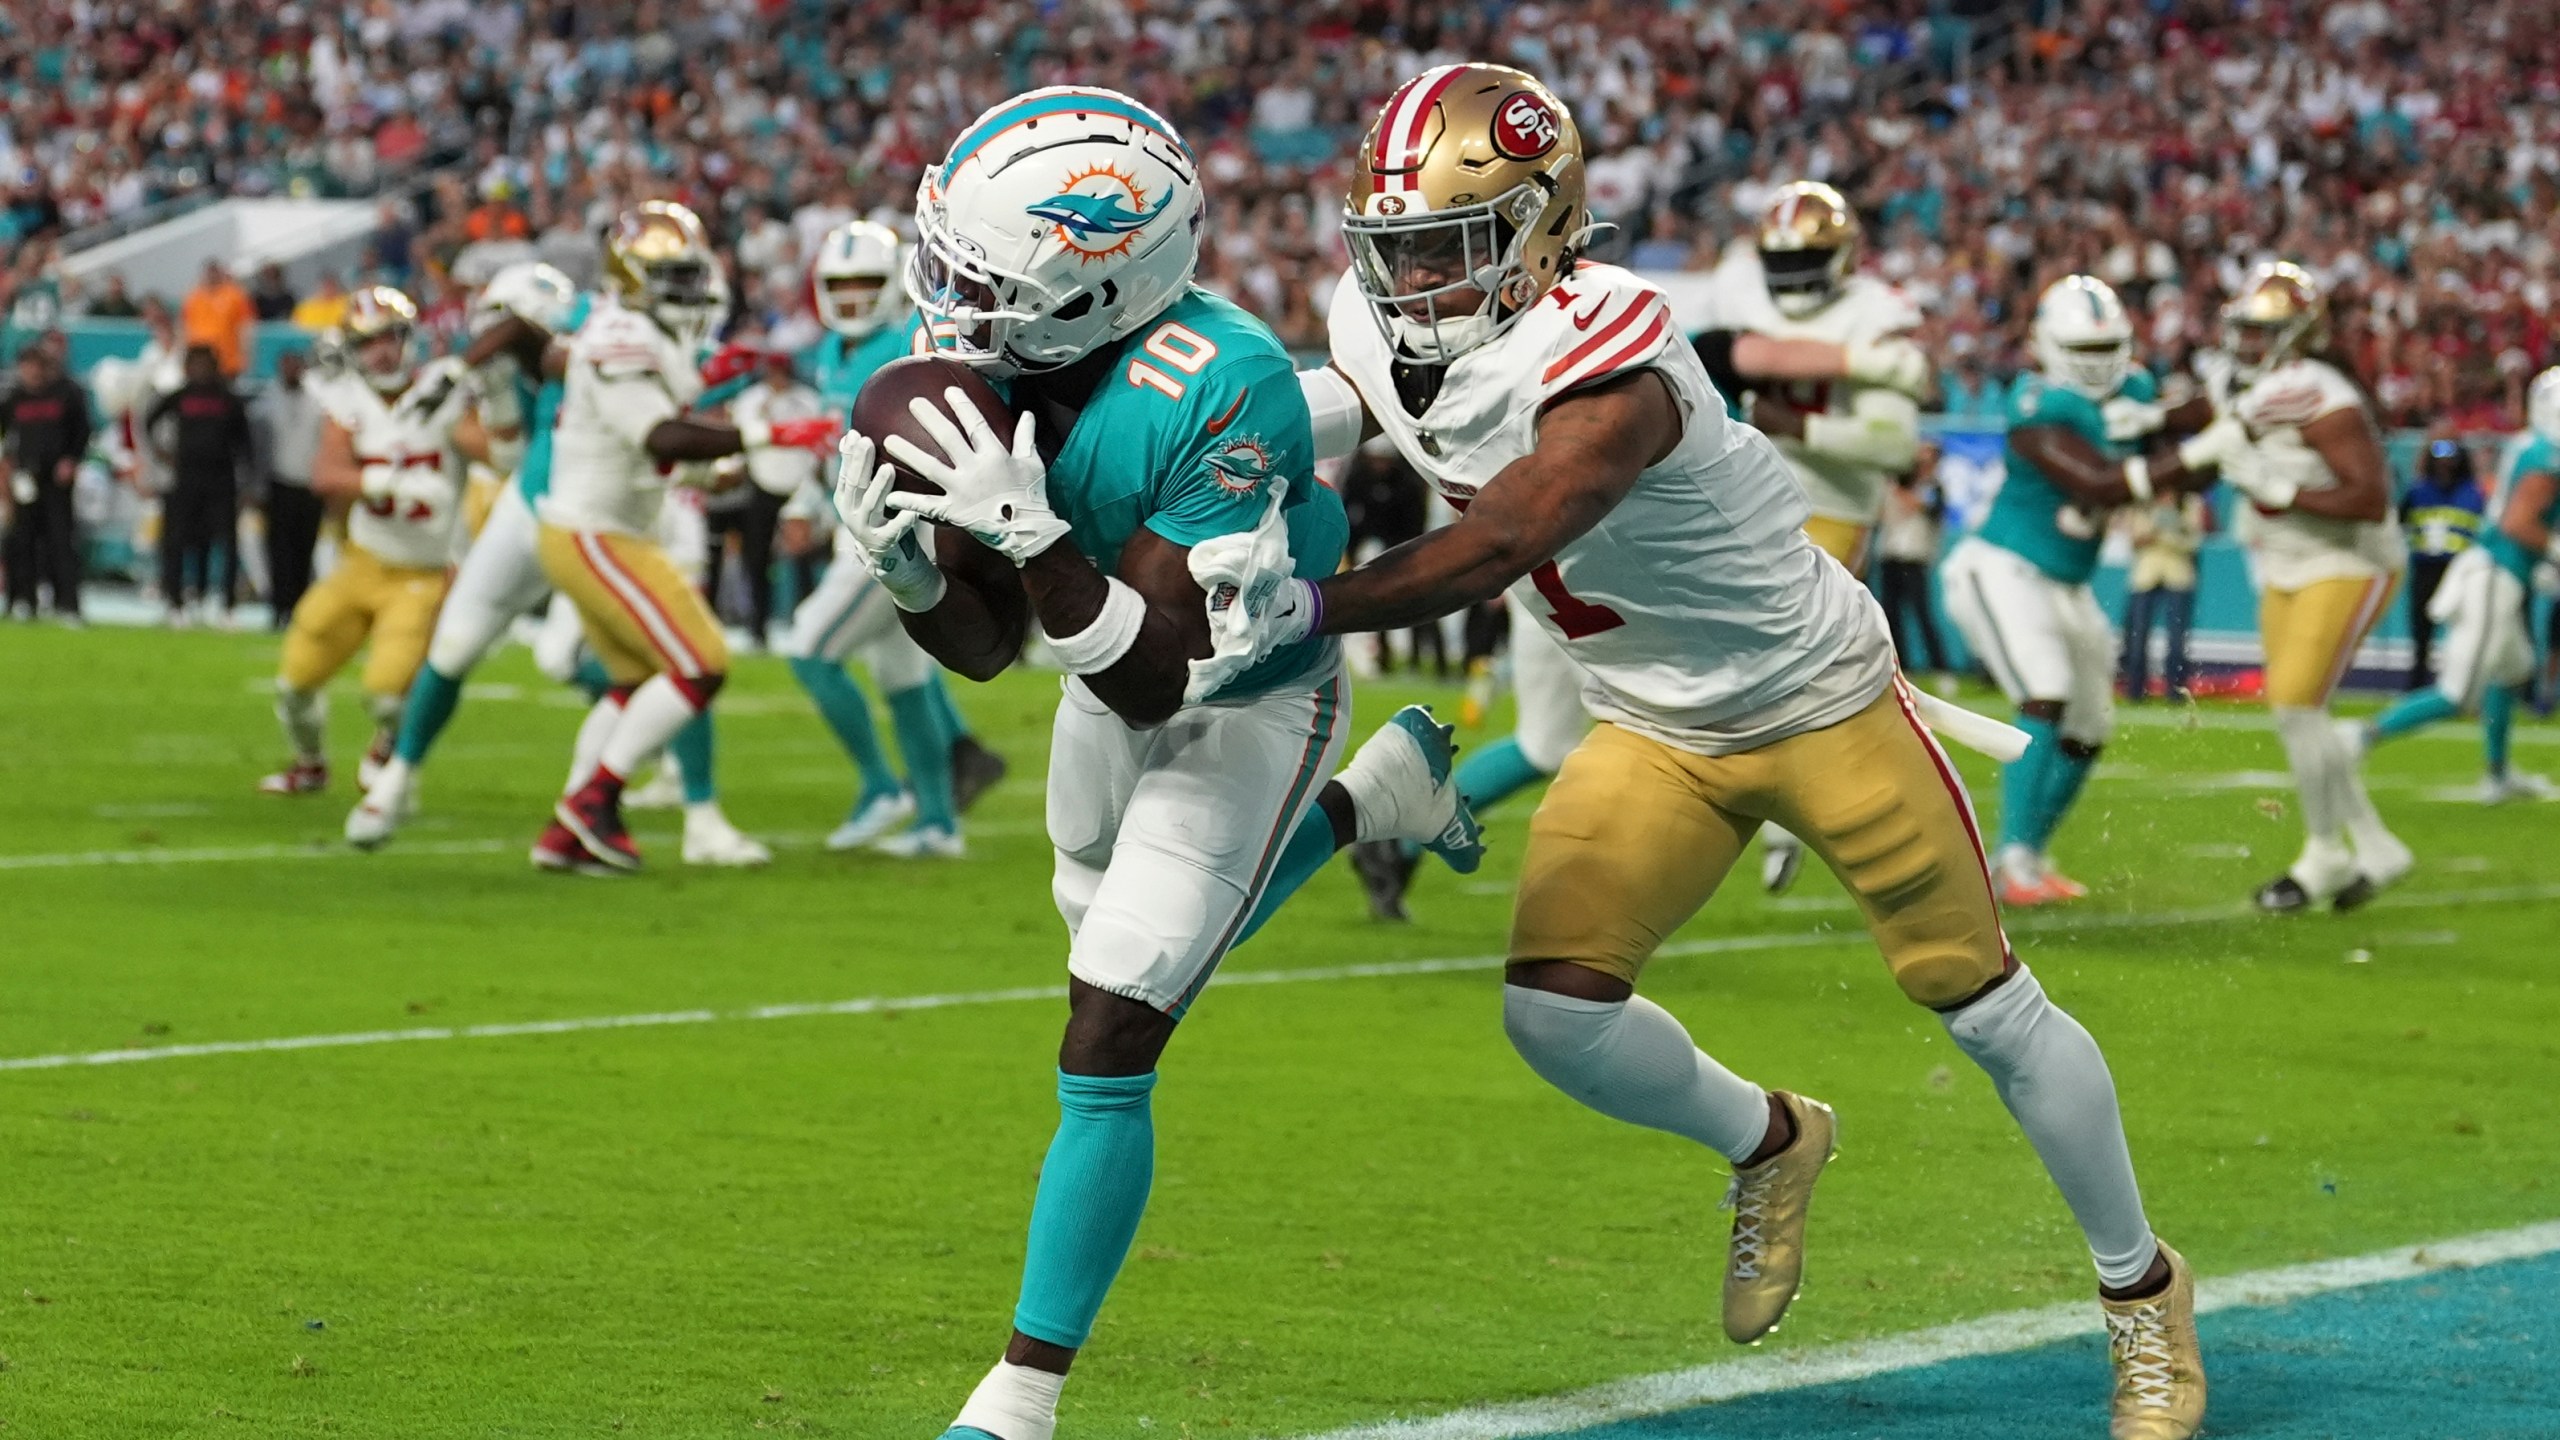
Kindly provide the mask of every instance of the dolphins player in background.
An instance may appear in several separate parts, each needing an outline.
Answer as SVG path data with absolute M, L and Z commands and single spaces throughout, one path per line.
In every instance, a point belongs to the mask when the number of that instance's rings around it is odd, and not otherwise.
M 554 430 L 562 392 L 560 343 L 583 326 L 594 302 L 552 265 L 529 262 L 506 266 L 473 298 L 470 317 L 471 339 L 462 353 L 492 466 L 510 477 L 458 569 L 402 714 L 390 757 L 345 820 L 345 837 L 359 849 L 379 848 L 417 810 L 419 770 L 460 703 L 463 682 L 504 636 L 513 621 L 538 607 L 552 591 L 537 554 L 537 507 L 549 492 Z M 719 806 L 714 780 L 712 723 L 706 711 L 686 726 L 669 746 L 684 785 L 684 861 L 696 865 L 753 866 L 770 861 L 768 849 L 736 828 Z M 703 404 L 715 403 L 732 384 L 716 356 Z M 605 689 L 602 671 L 574 678 L 595 698 Z
M 2003 769 L 2000 841 L 1995 858 L 2000 900 L 2006 906 L 2035 906 L 2080 898 L 2087 890 L 2053 868 L 2046 851 L 2112 732 L 2116 637 L 2090 586 L 2111 511 L 2162 493 L 2207 488 L 2215 477 L 2166 458 L 2156 465 L 2110 434 L 2107 408 L 2120 400 L 2156 409 L 2157 384 L 2134 363 L 2132 321 L 2113 289 L 2097 278 L 2074 274 L 2052 283 L 2040 297 L 2029 331 L 2036 371 L 2020 379 L 2009 402 L 2005 480 L 1977 530 L 1958 544 L 1940 571 L 1948 612 L 2018 712 L 2017 724 L 2032 737 L 2028 751 Z
M 840 536 L 836 557 L 818 586 L 796 607 L 783 651 L 792 672 L 854 764 L 862 784 L 849 813 L 825 842 L 832 851 L 869 846 L 894 855 L 952 858 L 964 853 L 954 778 L 961 752 L 979 777 L 1001 777 L 1004 763 L 975 741 L 956 733 L 957 714 L 937 666 L 896 621 L 896 606 L 855 557 L 856 546 Z M 863 384 L 881 365 L 909 353 L 912 307 L 905 298 L 901 241 L 888 227 L 859 220 L 833 229 L 822 238 L 812 269 L 813 303 L 828 332 L 812 348 L 814 383 L 824 403 L 837 415 L 847 415 Z M 888 763 L 873 723 L 871 702 L 844 668 L 856 653 L 864 659 L 891 712 L 908 775 L 903 785 Z M 834 524 L 833 512 L 821 495 L 795 498 L 796 508 L 813 523 Z
M 1736 414 L 1775 441 L 1810 504 L 1805 530 L 1820 548 L 1863 580 L 1887 487 L 1918 458 L 1920 400 L 1930 387 L 1928 366 L 1908 337 L 1921 315 L 1897 288 L 1857 269 L 1864 229 L 1854 208 L 1828 184 L 1802 179 L 1780 187 L 1765 207 L 1752 246 L 1732 246 L 1710 280 L 1712 330 L 1829 341 L 1851 352 L 1853 374 L 1843 379 L 1805 379 L 1783 374 L 1755 376 L 1739 363 L 1723 374 L 1708 355 L 1710 373 Z M 1789 829 L 1772 824 L 1763 831 L 1762 885 L 1773 894 L 1788 889 L 1802 864 L 1803 848 Z
M 2371 721 L 2340 721 L 2339 734 L 2360 760 L 2372 746 L 2457 715 L 2479 715 L 2483 728 L 2486 771 L 2479 790 L 2483 803 L 2553 798 L 2552 782 L 2541 776 L 2511 769 L 2510 752 L 2517 693 L 2531 678 L 2534 655 L 2528 607 L 2533 575 L 2560 525 L 2560 367 L 2539 374 L 2528 391 L 2527 430 L 2507 454 L 2478 541 L 2455 558 L 2431 607 L 2431 616 L 2446 626 L 2435 685 L 2404 697 Z

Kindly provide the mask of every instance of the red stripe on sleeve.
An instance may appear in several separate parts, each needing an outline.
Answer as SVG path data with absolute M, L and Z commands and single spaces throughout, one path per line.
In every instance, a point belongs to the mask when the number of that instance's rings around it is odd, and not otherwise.
M 1548 367 L 1541 379 L 1550 385 L 1576 370 L 1592 357 L 1619 340 L 1638 320 L 1650 317 L 1650 322 L 1633 343 L 1618 349 L 1589 374 L 1604 373 L 1644 350 L 1658 338 L 1667 322 L 1667 311 L 1657 296 L 1647 295 L 1564 357 Z

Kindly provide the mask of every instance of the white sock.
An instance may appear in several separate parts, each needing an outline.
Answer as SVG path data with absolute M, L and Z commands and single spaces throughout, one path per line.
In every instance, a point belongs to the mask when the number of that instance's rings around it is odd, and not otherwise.
M 1692 1138 L 1740 1164 L 1767 1138 L 1768 1096 L 1761 1087 L 1740 1078 L 1698 1048 L 1677 1018 L 1640 996 L 1621 1002 L 1592 1001 L 1514 985 L 1505 985 L 1505 1029 L 1516 1049 L 1536 1073 L 1571 1097 L 1612 1118 Z
M 2102 1284 L 2120 1289 L 2138 1282 L 2158 1251 L 2138 1191 L 2111 1076 L 2101 1051 L 2086 1029 L 2047 998 L 2034 976 L 2023 965 L 2004 983 L 1962 1009 L 1939 1016 L 1955 1043 L 1984 1070 L 2035 1149 L 2087 1237 Z
M 575 794 L 595 772 L 607 740 L 617 726 L 624 711 L 623 703 L 608 694 L 595 702 L 583 720 L 574 742 L 572 767 L 564 792 Z
M 395 730 L 401 721 L 405 702 L 404 695 L 367 694 L 367 710 L 379 730 Z
M 713 825 L 728 825 L 725 815 L 716 799 L 697 802 L 684 802 L 683 813 L 688 829 L 696 824 Z
M 1057 1406 L 1066 1376 L 1000 1361 L 975 1389 L 953 1422 L 954 1427 L 972 1427 L 1004 1440 L 1053 1440 Z
M 1790 831 L 1774 822 L 1767 822 L 1762 826 L 1760 834 L 1765 849 L 1780 852 L 1801 849 L 1802 841 Z
M 318 691 L 300 691 L 279 680 L 276 693 L 275 712 L 297 761 L 307 765 L 325 762 L 327 703 L 325 695 Z
M 696 706 L 669 675 L 659 673 L 640 686 L 626 702 L 620 719 L 606 740 L 600 756 L 601 766 L 627 779 L 652 756 L 663 748 L 697 712 Z
M 2342 793 L 2337 783 L 2337 772 L 2347 764 L 2325 711 L 2306 707 L 2278 706 L 2273 709 L 2276 726 L 2292 771 L 2306 833 L 2314 839 L 2330 839 L 2340 836 L 2346 819 L 2340 804 Z
M 384 762 L 377 774 L 372 793 L 390 795 L 402 792 L 411 784 L 415 769 L 407 760 L 395 755 Z

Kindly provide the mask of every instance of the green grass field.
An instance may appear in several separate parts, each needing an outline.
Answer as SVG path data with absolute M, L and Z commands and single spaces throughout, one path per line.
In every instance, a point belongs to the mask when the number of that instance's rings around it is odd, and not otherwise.
M 251 793 L 280 752 L 264 691 L 276 647 L 267 637 L 0 628 L 0 1057 L 914 995 L 977 997 L 940 1007 L 0 1070 L 0 1430 L 32 1436 L 730 1436 L 762 1431 L 930 1440 L 1002 1344 L 1051 1097 L 1060 1002 L 985 996 L 1063 980 L 1038 799 L 1054 677 L 1022 674 L 960 698 L 1017 774 L 982 804 L 968 864 L 923 868 L 817 850 L 848 796 L 849 772 L 776 661 L 746 663 L 722 704 L 721 757 L 730 813 L 784 848 L 764 873 L 683 872 L 666 817 L 642 826 L 660 870 L 619 883 L 539 876 L 522 859 L 562 769 L 578 710 L 511 651 L 484 672 L 426 777 L 426 813 L 391 851 L 358 857 L 335 843 L 351 783 L 307 801 Z M 1547 1392 L 1715 1359 L 1722 1166 L 1686 1143 L 1605 1123 L 1542 1086 L 1502 1040 L 1495 970 L 1527 804 L 1502 812 L 1483 875 L 1427 875 L 1410 928 L 1376 928 L 1336 866 L 1228 966 L 1237 977 L 1432 957 L 1483 962 L 1426 973 L 1219 988 L 1182 1028 L 1158 1094 L 1160 1173 L 1139 1248 L 1069 1389 L 1062 1437 L 1307 1435 L 1350 1422 Z M 2209 1274 L 2348 1253 L 2558 1215 L 2560 807 L 2478 808 L 2440 793 L 2475 777 L 2477 745 L 2453 731 L 2378 756 L 2376 796 L 2423 861 L 2404 888 L 2358 916 L 2254 920 L 2235 904 L 2297 844 L 2276 741 L 2250 710 L 2132 716 L 2059 850 L 2093 898 L 2016 924 L 2020 951 L 2109 1049 L 2157 1225 Z M 1837 1104 L 1845 1150 L 1814 1219 L 1812 1277 L 1775 1349 L 1871 1336 L 2088 1292 L 2080 1240 L 1981 1076 L 1893 989 L 1829 877 L 1812 874 L 1784 903 L 1732 884 L 1648 976 L 1648 989 L 1736 1069 Z M 351 772 L 362 718 L 341 691 L 337 756 Z M 1411 687 L 1371 685 L 1361 696 L 1363 734 Z M 2549 769 L 2560 730 L 2524 730 L 2522 759 Z

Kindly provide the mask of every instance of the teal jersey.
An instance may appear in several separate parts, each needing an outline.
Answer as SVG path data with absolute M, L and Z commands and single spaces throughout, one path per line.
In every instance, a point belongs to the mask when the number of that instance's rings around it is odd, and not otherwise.
M 2495 504 L 2483 521 L 2479 542 L 2501 567 L 2530 586 L 2534 570 L 2541 558 L 2504 531 L 2502 523 L 2506 504 L 2519 477 L 2534 474 L 2560 476 L 2560 446 L 2535 433 L 2509 457 L 2501 476 Z M 2555 495 L 2539 518 L 2547 531 L 2560 528 L 2560 487 L 2555 487 Z
M 861 340 L 829 331 L 801 355 L 801 366 L 824 402 L 833 412 L 848 413 L 863 384 L 882 366 L 910 353 L 909 330 L 905 326 L 887 325 Z
M 2023 557 L 2052 580 L 2071 585 L 2087 584 L 2095 568 L 2103 538 L 2104 516 L 2090 516 L 2012 445 L 2004 451 L 2005 475 L 1988 513 L 1976 532 L 1982 540 Z M 2021 376 L 2007 402 L 2008 430 L 2057 425 L 2080 434 L 2111 460 L 2121 460 L 2134 453 L 2134 446 L 2109 441 L 2100 402 L 2038 375 Z M 2118 394 L 2147 402 L 2157 398 L 2157 381 L 2147 372 L 2135 371 Z
M 1047 469 L 1049 503 L 1070 526 L 1076 547 L 1106 574 L 1116 573 L 1124 547 L 1141 527 L 1183 547 L 1251 530 L 1263 519 L 1272 481 L 1286 481 L 1283 505 L 1296 576 L 1313 581 L 1338 570 L 1347 544 L 1349 524 L 1339 496 L 1317 480 L 1310 416 L 1287 349 L 1263 322 L 1214 294 L 1196 287 L 1117 346 Z M 1332 637 L 1311 637 L 1274 653 L 1212 697 L 1244 698 L 1303 682 L 1332 664 L 1338 648 Z
M 540 378 L 518 375 L 517 383 L 529 394 L 523 406 L 527 419 L 527 446 L 515 478 L 520 495 L 530 504 L 544 498 L 549 488 L 553 431 L 565 388 L 562 378 Z M 579 331 L 591 311 L 591 297 L 581 292 L 574 301 L 564 338 Z

